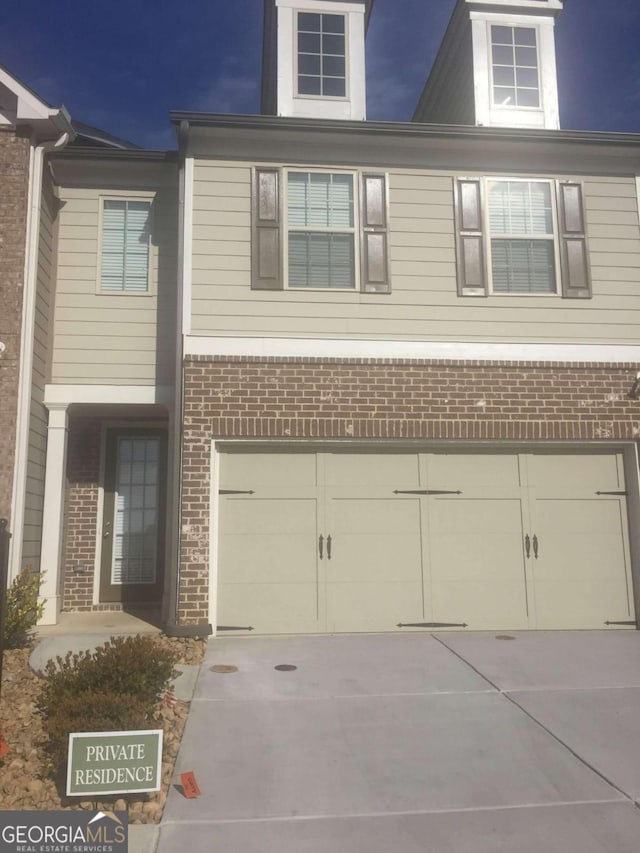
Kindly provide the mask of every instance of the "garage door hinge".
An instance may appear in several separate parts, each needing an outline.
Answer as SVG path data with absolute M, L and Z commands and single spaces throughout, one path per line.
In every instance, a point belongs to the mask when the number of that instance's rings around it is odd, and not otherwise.
M 435 495 L 454 494 L 459 495 L 463 493 L 461 491 L 443 490 L 435 490 L 428 489 L 424 490 L 394 490 L 393 494 L 405 494 L 428 495 Z
M 402 628 L 405 627 L 434 628 L 458 627 L 462 627 L 464 628 L 468 627 L 468 623 L 443 623 L 434 622 L 430 623 L 398 623 L 396 627 Z
M 606 621 L 604 624 L 608 626 L 616 625 L 623 626 L 635 626 L 637 621 Z
M 252 631 L 255 629 L 250 626 L 246 627 L 232 626 L 217 626 L 217 632 L 226 631 Z
M 628 496 L 628 492 L 626 491 L 598 491 L 597 490 L 596 495 L 603 495 L 624 496 Z
M 247 494 L 252 494 L 256 493 L 252 490 L 240 490 L 224 489 L 220 489 L 219 492 L 220 495 L 224 495 Z

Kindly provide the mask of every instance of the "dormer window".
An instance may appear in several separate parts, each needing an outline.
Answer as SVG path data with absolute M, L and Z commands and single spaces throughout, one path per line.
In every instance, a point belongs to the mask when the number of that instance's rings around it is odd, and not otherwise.
M 532 27 L 491 25 L 491 46 L 493 89 L 493 104 L 499 107 L 540 108 L 539 72 L 536 29 Z
M 346 30 L 345 15 L 303 12 L 297 12 L 297 94 L 305 96 L 330 97 L 344 98 L 346 94 Z

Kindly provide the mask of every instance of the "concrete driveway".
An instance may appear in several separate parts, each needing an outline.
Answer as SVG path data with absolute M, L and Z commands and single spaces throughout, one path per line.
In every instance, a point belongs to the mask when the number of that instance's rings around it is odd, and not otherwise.
M 193 850 L 295 853 L 390 853 L 637 853 L 640 841 L 640 719 L 640 632 L 544 632 L 507 635 L 456 633 L 229 639 L 212 640 L 199 679 L 175 773 L 193 770 L 203 795 L 187 800 L 177 787 L 171 790 L 160 832 L 159 853 Z M 214 665 L 236 666 L 236 673 L 211 672 Z M 279 664 L 297 668 L 277 671 Z

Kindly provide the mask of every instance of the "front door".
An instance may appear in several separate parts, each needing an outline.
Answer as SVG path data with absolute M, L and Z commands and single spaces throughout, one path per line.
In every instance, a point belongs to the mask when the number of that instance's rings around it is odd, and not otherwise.
M 164 564 L 166 488 L 166 434 L 163 430 L 129 429 L 112 429 L 107 432 L 100 585 L 100 602 L 157 602 L 161 599 Z

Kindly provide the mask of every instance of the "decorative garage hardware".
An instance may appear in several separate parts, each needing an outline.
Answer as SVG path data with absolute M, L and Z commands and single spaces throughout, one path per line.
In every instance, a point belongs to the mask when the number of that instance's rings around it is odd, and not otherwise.
M 321 534 L 318 541 L 319 551 L 319 557 L 322 561 L 324 554 L 324 536 Z M 327 554 L 327 559 L 331 560 L 332 539 L 331 535 L 326 536 Z
M 628 496 L 628 491 L 596 491 L 596 495 L 600 496 L 601 495 L 624 496 Z
M 428 495 L 439 495 L 450 494 L 461 495 L 463 491 L 442 490 L 427 489 L 423 490 L 394 490 L 393 494 L 405 494 Z
M 252 490 L 240 490 L 224 489 L 220 489 L 219 492 L 220 495 L 250 494 L 249 495 L 256 493 Z
M 629 621 L 605 621 L 604 625 L 610 626 L 614 625 L 623 626 L 636 626 L 636 621 L 633 620 Z
M 533 534 L 533 539 L 532 541 L 528 533 L 524 540 L 525 548 L 525 552 L 526 558 L 530 558 L 531 552 L 531 543 L 533 546 L 534 558 L 538 560 L 539 550 L 539 541 L 537 535 Z
M 468 623 L 443 623 L 433 622 L 431 623 L 398 623 L 396 627 L 401 628 L 406 627 L 429 628 L 438 628 L 459 627 L 468 628 Z
M 293 671 L 297 670 L 297 666 L 288 664 L 280 664 L 282 665 L 277 665 L 273 668 L 278 671 Z
M 252 631 L 255 629 L 250 626 L 246 627 L 236 626 L 217 626 L 217 632 L 224 631 Z

